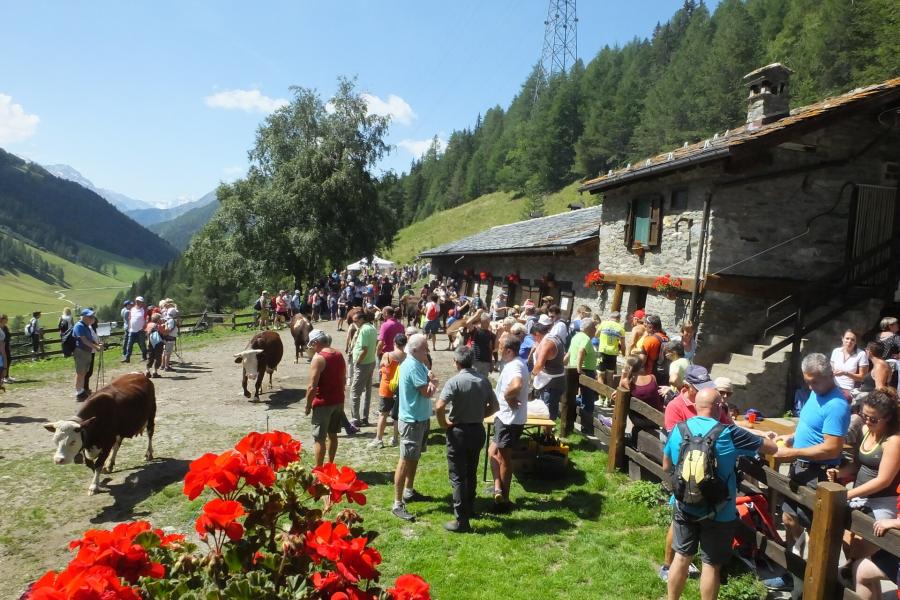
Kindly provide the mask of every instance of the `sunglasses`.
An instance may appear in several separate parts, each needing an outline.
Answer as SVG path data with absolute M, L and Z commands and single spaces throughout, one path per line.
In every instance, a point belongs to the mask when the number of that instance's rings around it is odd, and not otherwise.
M 871 424 L 874 425 L 880 422 L 881 418 L 872 416 L 870 416 L 863 414 L 861 417 L 863 421 Z

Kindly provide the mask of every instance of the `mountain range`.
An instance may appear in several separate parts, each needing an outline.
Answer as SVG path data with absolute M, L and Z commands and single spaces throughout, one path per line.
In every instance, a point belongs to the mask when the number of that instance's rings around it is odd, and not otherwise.
M 196 200 L 188 202 L 169 208 L 162 208 L 150 207 L 124 211 L 124 213 L 140 224 L 146 227 L 165 222 L 170 221 L 194 209 L 205 207 L 216 201 L 216 192 L 213 190 Z
M 147 227 L 181 251 L 184 251 L 188 246 L 192 237 L 206 225 L 218 209 L 219 205 L 214 192 L 212 192 L 212 200 L 201 206 L 197 206 L 170 220 L 152 224 Z
M 148 209 L 153 207 L 150 203 L 130 197 L 124 194 L 98 187 L 91 181 L 74 168 L 66 164 L 50 164 L 48 165 L 42 165 L 49 173 L 56 176 L 76 183 L 94 192 L 105 199 L 111 204 L 123 212 L 138 209 Z
M 177 256 L 177 250 L 155 234 L 141 226 L 118 210 L 112 203 L 83 185 L 54 175 L 36 163 L 26 161 L 0 148 L 0 226 L 45 250 L 62 257 L 96 267 L 104 262 L 102 252 L 151 265 L 162 265 Z

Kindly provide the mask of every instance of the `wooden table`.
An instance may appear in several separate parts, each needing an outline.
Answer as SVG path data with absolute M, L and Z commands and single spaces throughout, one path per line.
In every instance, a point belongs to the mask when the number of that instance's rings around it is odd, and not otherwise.
M 483 481 L 488 481 L 487 476 L 489 458 L 488 455 L 489 446 L 491 439 L 491 430 L 495 419 L 494 415 L 484 418 L 483 423 L 486 429 L 485 456 L 483 470 Z M 556 425 L 555 421 L 545 418 L 532 416 L 528 416 L 523 430 L 546 427 L 553 427 Z
M 735 424 L 741 427 L 765 432 L 770 430 L 778 435 L 793 435 L 796 428 L 796 421 L 792 419 L 782 418 L 766 418 L 752 425 L 745 417 L 741 416 L 735 419 Z M 779 465 L 783 462 L 791 462 L 789 461 L 782 461 L 771 456 L 766 459 L 772 469 L 777 470 Z

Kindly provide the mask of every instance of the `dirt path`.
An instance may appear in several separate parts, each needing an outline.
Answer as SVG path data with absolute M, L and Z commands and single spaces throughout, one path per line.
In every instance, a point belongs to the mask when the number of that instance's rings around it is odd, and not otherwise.
M 308 367 L 303 357 L 299 365 L 293 363 L 294 346 L 288 330 L 281 331 L 286 355 L 274 377 L 274 390 L 264 392 L 262 403 L 249 403 L 240 392 L 240 368 L 231 356 L 245 347 L 252 333 L 211 341 L 209 345 L 182 352 L 184 364 L 176 364 L 176 372 L 156 381 L 158 409 L 154 441 L 155 461 L 144 463 L 145 437 L 124 442 L 114 472 L 102 479 L 101 494 L 88 497 L 89 471 L 82 465 L 54 466 L 50 436 L 42 424 L 71 416 L 76 410 L 70 378 L 52 377 L 44 387 L 16 390 L 14 385 L 0 397 L 0 504 L 4 509 L 0 524 L 0 598 L 16 598 L 26 585 L 48 568 L 60 568 L 67 559 L 66 544 L 86 529 L 138 518 L 149 518 L 156 524 L 187 530 L 200 502 L 190 503 L 180 494 L 180 482 L 190 461 L 207 452 L 220 452 L 251 430 L 282 429 L 298 437 L 308 449 L 312 444 L 309 421 L 303 414 Z M 341 433 L 340 462 L 352 465 L 365 461 L 366 447 L 373 431 L 367 428 L 364 435 L 346 440 Z M 439 351 L 434 354 L 438 375 L 443 382 L 452 371 L 449 352 Z M 142 364 L 107 364 L 107 382 L 117 375 L 140 369 Z M 321 327 L 333 335 L 335 347 L 343 350 L 346 335 L 329 323 Z M 373 393 L 373 406 L 377 410 L 377 393 Z

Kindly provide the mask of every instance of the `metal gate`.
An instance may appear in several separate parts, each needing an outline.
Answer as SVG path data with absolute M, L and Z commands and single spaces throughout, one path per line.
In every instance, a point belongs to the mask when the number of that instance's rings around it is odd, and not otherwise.
M 849 257 L 851 261 L 891 238 L 895 216 L 896 189 L 891 187 L 868 185 L 856 185 L 851 205 L 850 237 L 849 244 Z M 885 247 L 884 251 L 853 266 L 849 275 L 851 280 L 890 258 L 890 249 Z M 881 271 L 863 281 L 865 285 L 878 285 L 887 283 L 888 273 Z

